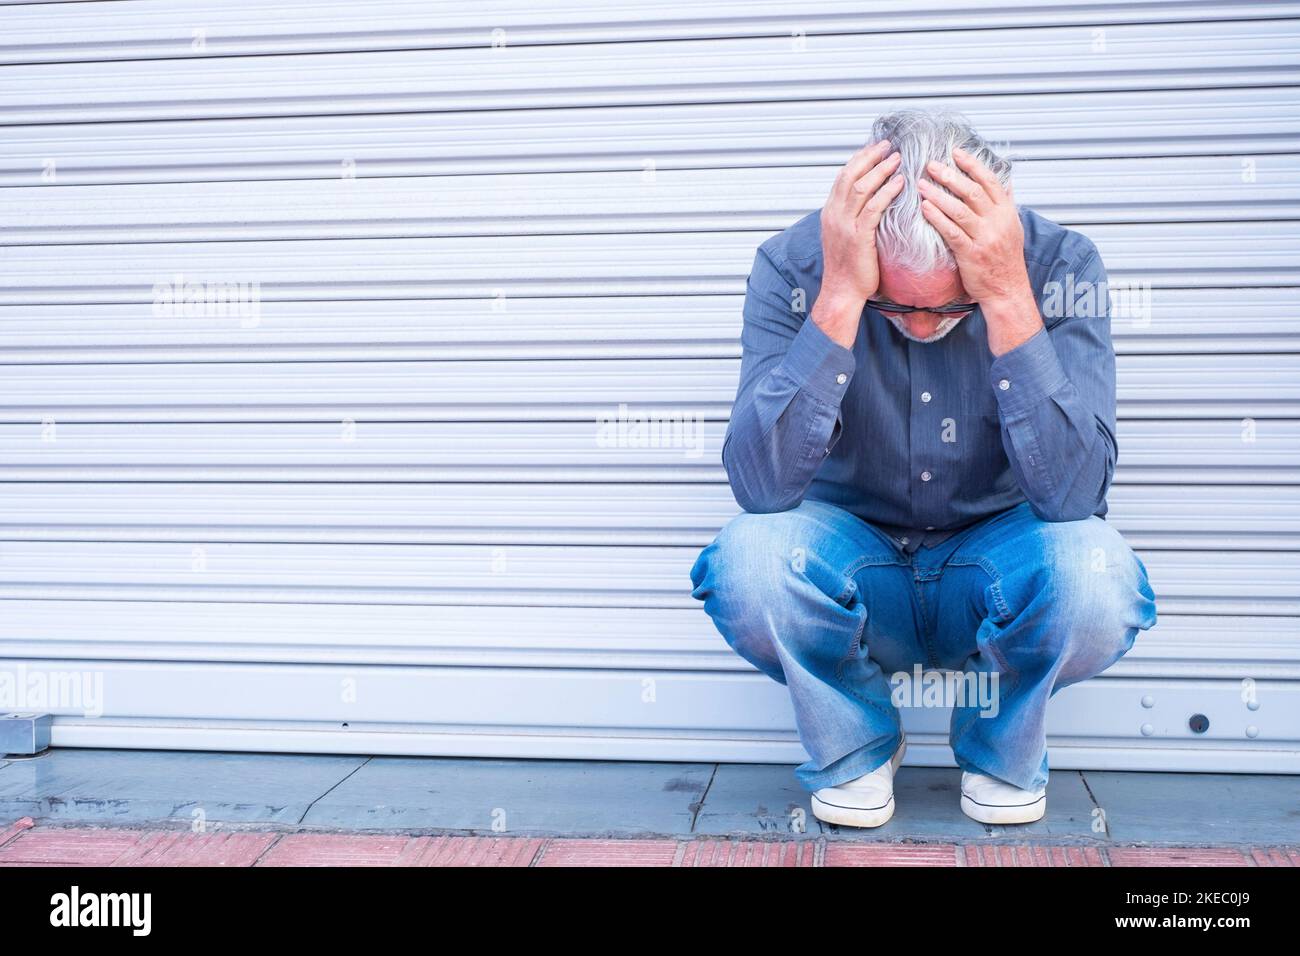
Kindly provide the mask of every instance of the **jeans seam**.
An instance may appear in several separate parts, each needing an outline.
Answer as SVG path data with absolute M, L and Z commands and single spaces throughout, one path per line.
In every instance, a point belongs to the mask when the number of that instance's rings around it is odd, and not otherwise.
M 984 555 L 975 555 L 968 557 L 950 559 L 948 564 L 952 566 L 977 566 L 991 577 L 989 588 L 998 617 L 996 623 L 1002 623 L 1010 620 L 1014 615 L 1005 597 L 1002 587 L 1003 576 L 995 564 Z M 988 642 L 988 648 L 1011 681 L 1009 692 L 1014 691 L 1019 679 L 1019 670 L 1011 666 L 995 639 Z
M 868 617 L 864 606 L 864 610 L 845 653 L 837 664 L 835 670 L 836 680 L 854 699 L 860 701 L 887 718 L 894 719 L 894 713 L 884 709 L 869 699 L 858 694 L 850 683 L 845 679 L 844 670 L 850 660 L 856 658 L 861 651 L 861 643 Z M 857 583 L 852 576 L 862 569 L 870 566 L 897 566 L 902 563 L 894 556 L 886 555 L 870 555 L 859 559 L 852 564 L 843 573 L 849 580 L 836 603 L 842 604 L 845 597 L 857 588 Z
M 930 639 L 929 632 L 931 623 L 928 606 L 920 580 L 914 577 L 914 591 L 921 609 L 922 626 L 920 636 L 921 641 L 924 646 L 927 657 L 927 665 L 932 669 L 938 669 L 939 663 L 934 648 Z
M 861 696 L 845 678 L 844 669 L 849 661 L 856 658 L 861 650 L 861 643 L 862 637 L 868 617 L 864 608 L 845 653 L 836 665 L 835 674 L 837 682 L 856 700 L 860 701 L 887 718 L 894 719 L 894 715 L 866 697 Z
M 865 625 L 865 613 L 860 619 L 851 636 L 848 644 L 837 665 L 837 679 L 839 679 L 839 670 L 860 648 L 861 633 Z M 857 586 L 855 581 L 849 577 L 845 586 L 835 599 L 836 603 L 847 608 L 846 601 L 854 592 Z
M 866 567 L 896 566 L 897 567 L 906 566 L 906 562 L 900 560 L 895 556 L 883 555 L 881 556 L 871 556 L 860 559 L 853 564 L 844 572 L 847 576 L 851 577 L 859 571 Z
M 995 605 L 1002 620 L 1009 620 L 1014 616 L 1006 599 L 1002 587 L 1002 578 L 999 576 L 992 581 L 990 585 L 990 590 L 993 595 Z
M 869 699 L 858 694 L 850 684 L 844 679 L 843 670 L 849 659 L 848 656 L 836 666 L 836 679 L 846 691 L 855 699 L 870 707 L 878 713 L 892 721 L 896 715 L 890 710 L 885 709 Z

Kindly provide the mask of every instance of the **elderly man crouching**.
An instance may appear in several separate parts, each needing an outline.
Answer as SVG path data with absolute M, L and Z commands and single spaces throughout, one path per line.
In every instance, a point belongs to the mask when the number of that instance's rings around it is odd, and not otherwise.
M 1045 715 L 1054 692 L 1109 668 L 1157 618 L 1145 566 L 1103 516 L 1117 454 L 1115 368 L 1106 295 L 1088 297 L 1098 308 L 1042 307 L 1052 289 L 1106 289 L 1106 272 L 1092 241 L 1013 202 L 1009 164 L 956 114 L 904 110 L 878 119 L 871 140 L 841 171 L 825 205 L 759 246 L 746 288 L 740 382 L 722 453 L 731 488 L 743 509 L 700 554 L 691 571 L 694 592 L 731 648 L 789 689 L 800 739 L 810 758 L 795 770 L 819 819 L 835 824 L 878 827 L 894 814 L 893 777 L 907 748 L 888 677 L 920 667 L 961 671 L 996 689 L 992 700 L 957 700 L 948 738 L 961 773 L 961 809 L 979 822 L 1030 823 L 1045 814 L 1048 771 Z

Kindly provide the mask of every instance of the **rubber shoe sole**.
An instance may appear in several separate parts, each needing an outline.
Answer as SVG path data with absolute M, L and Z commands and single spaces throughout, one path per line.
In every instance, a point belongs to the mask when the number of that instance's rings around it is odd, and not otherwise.
M 978 822 L 994 825 L 1031 823 L 1040 820 L 1045 815 L 1046 805 L 1046 794 L 1032 802 L 1022 805 L 1008 806 L 979 804 L 964 793 L 961 798 L 961 809 L 969 817 Z
M 881 826 L 892 818 L 895 808 L 895 802 L 891 791 L 891 796 L 883 806 L 874 808 L 849 807 L 827 803 L 819 799 L 814 792 L 811 798 L 811 803 L 814 816 L 821 821 L 835 825 L 865 828 L 873 828 Z M 895 775 L 905 754 L 907 742 L 904 738 L 891 761 Z
M 893 816 L 895 805 L 893 797 L 883 807 L 867 809 L 834 805 L 823 802 L 814 795 L 811 800 L 814 816 L 820 821 L 835 825 L 862 828 L 876 828 L 888 822 Z

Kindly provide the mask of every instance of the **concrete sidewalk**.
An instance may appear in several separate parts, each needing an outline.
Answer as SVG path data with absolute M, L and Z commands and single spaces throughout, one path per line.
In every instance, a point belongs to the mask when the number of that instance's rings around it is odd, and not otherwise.
M 642 865 L 1076 865 L 1300 865 L 1300 776 L 1053 771 L 1045 820 L 1026 827 L 991 827 L 972 822 L 959 811 L 957 769 L 903 767 L 897 777 L 898 810 L 889 825 L 868 831 L 820 825 L 788 766 L 762 765 L 432 758 L 56 749 L 38 757 L 0 760 L 0 829 L 0 865 L 453 865 L 637 864 Z

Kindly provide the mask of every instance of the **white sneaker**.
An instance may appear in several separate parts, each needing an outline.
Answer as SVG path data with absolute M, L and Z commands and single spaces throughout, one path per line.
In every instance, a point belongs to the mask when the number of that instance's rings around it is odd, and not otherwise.
M 1030 823 L 1040 819 L 1045 815 L 1046 804 L 1045 787 L 1034 791 L 1024 790 L 991 776 L 963 771 L 961 782 L 961 809 L 969 817 L 979 822 L 989 824 L 1013 824 Z
M 877 769 L 840 785 L 819 789 L 812 794 L 811 803 L 814 815 L 819 820 L 838 825 L 860 827 L 878 827 L 887 822 L 894 814 L 893 779 L 905 753 L 906 741 L 904 736 L 891 759 Z

